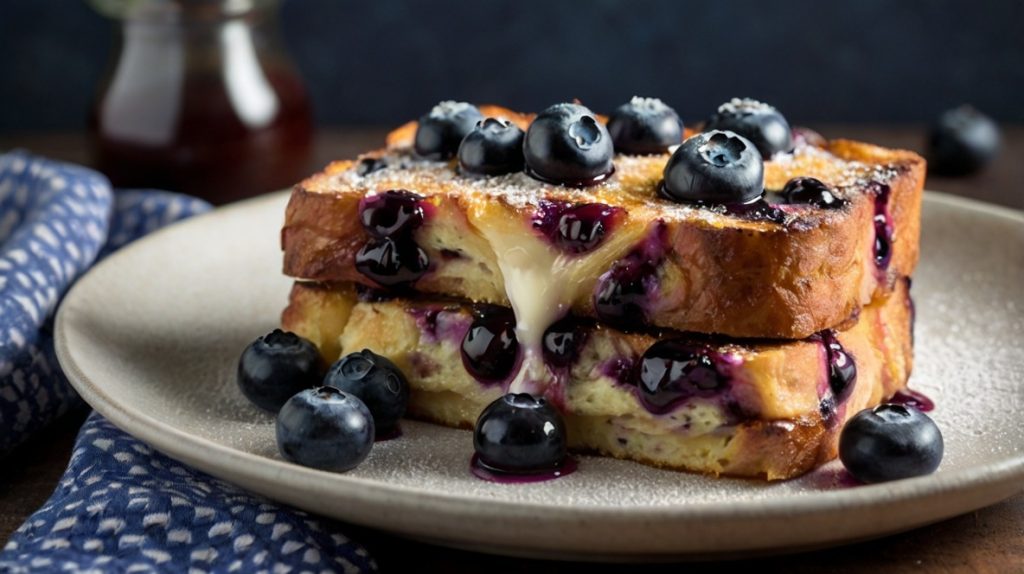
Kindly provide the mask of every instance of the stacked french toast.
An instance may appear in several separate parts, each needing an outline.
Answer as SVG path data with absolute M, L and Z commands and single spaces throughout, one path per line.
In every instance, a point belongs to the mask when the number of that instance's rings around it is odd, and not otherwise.
M 914 308 L 908 288 L 917 259 L 925 160 L 913 153 L 845 140 L 828 141 L 808 130 L 793 128 L 775 108 L 752 100 L 727 101 L 696 130 L 686 129 L 676 112 L 657 99 L 635 98 L 605 118 L 576 103 L 557 104 L 533 116 L 498 107 L 446 102 L 388 135 L 385 148 L 333 164 L 293 188 L 281 234 L 285 273 L 295 279 L 282 327 L 313 342 L 326 362 L 366 348 L 393 361 L 409 381 L 408 416 L 454 427 L 479 428 L 485 410 L 503 397 L 527 395 L 555 408 L 564 424 L 568 449 L 694 472 L 775 480 L 798 476 L 835 457 L 841 428 L 854 414 L 883 402 L 905 387 L 911 369 Z

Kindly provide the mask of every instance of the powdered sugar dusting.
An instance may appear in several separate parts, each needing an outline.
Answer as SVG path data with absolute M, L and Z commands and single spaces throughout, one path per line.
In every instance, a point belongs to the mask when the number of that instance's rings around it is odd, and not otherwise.
M 431 161 L 417 157 L 407 148 L 396 148 L 370 156 L 384 163 L 385 167 L 363 174 L 356 167 L 337 173 L 328 188 L 347 190 L 365 195 L 390 189 L 406 189 L 426 196 L 440 194 L 469 200 L 500 201 L 516 209 L 534 209 L 545 199 L 577 203 L 601 203 L 623 207 L 635 216 L 668 221 L 700 221 L 711 225 L 764 226 L 764 222 L 752 222 L 715 210 L 677 203 L 660 197 L 658 193 L 667 156 L 616 156 L 614 175 L 602 183 L 587 188 L 571 188 L 538 181 L 521 172 L 492 177 L 463 176 L 456 170 L 454 162 Z M 780 191 L 789 179 L 800 176 L 816 177 L 830 185 L 838 197 L 849 199 L 866 191 L 870 182 L 887 182 L 897 175 L 897 170 L 890 166 L 843 160 L 823 148 L 800 144 L 792 154 L 782 154 L 765 164 L 765 186 L 770 191 Z M 787 224 L 816 215 L 816 209 L 786 209 Z

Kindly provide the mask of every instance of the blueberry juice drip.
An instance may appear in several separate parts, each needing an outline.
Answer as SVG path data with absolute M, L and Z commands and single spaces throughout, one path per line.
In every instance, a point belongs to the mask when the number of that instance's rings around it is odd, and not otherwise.
M 362 274 L 381 287 L 392 289 L 400 289 L 411 286 L 428 271 L 430 264 L 429 257 L 413 238 L 413 233 L 423 225 L 428 213 L 428 207 L 417 194 L 404 190 L 390 190 L 383 193 L 363 197 L 359 204 L 359 221 L 371 239 L 355 255 L 355 267 Z
M 827 387 L 823 389 L 823 395 L 820 406 L 821 415 L 826 422 L 834 422 L 844 402 L 851 394 L 856 383 L 857 369 L 853 356 L 848 353 L 837 339 L 834 331 L 828 330 L 817 334 L 813 337 L 821 341 L 825 351 L 827 379 Z
M 470 462 L 470 470 L 473 475 L 482 480 L 504 484 L 520 484 L 540 482 L 556 479 L 571 474 L 577 470 L 578 464 L 574 458 L 566 457 L 564 461 L 559 467 L 531 473 L 509 472 L 490 467 L 481 461 L 478 455 L 474 454 Z
M 876 192 L 874 198 L 874 216 L 873 220 L 875 232 L 874 246 L 873 251 L 876 265 L 879 270 L 887 270 L 892 256 L 894 226 L 888 205 L 891 189 L 887 184 L 876 184 Z
M 599 277 L 593 298 L 594 309 L 599 319 L 611 325 L 624 330 L 634 330 L 642 328 L 647 325 L 647 317 L 654 293 L 657 287 L 658 269 L 664 255 L 664 244 L 666 240 L 667 228 L 660 220 L 652 229 L 647 238 L 632 251 L 613 265 L 611 269 Z
M 922 412 L 929 412 L 935 409 L 934 401 L 921 392 L 912 390 L 908 388 L 899 391 L 891 398 L 886 402 L 890 403 L 913 407 Z

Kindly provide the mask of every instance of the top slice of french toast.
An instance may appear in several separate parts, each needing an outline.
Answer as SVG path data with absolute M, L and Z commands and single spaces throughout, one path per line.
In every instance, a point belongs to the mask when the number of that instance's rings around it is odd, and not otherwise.
M 643 325 L 745 338 L 800 338 L 847 323 L 874 298 L 887 296 L 898 277 L 910 276 L 918 260 L 920 207 L 926 162 L 918 154 L 846 140 L 825 141 L 811 132 L 794 130 L 795 150 L 764 161 L 764 199 L 750 204 L 716 206 L 670 201 L 660 192 L 668 154 L 614 156 L 614 174 L 593 186 L 575 187 L 546 183 L 521 172 L 491 177 L 461 174 L 455 161 L 424 160 L 412 150 L 418 124 L 410 122 L 388 135 L 386 147 L 350 161 L 338 161 L 293 188 L 282 233 L 285 274 L 303 280 L 356 282 L 370 288 L 399 288 L 513 306 L 520 326 L 539 332 L 567 310 L 621 327 Z M 790 179 L 812 176 L 827 185 L 837 202 L 829 207 L 786 202 L 780 192 Z M 365 226 L 360 216 L 382 205 L 390 206 L 393 221 L 415 213 L 415 226 L 395 227 L 394 238 Z M 483 116 L 504 118 L 526 130 L 533 117 L 494 106 L 481 106 Z M 567 234 L 578 238 L 582 228 L 586 248 L 563 241 Z

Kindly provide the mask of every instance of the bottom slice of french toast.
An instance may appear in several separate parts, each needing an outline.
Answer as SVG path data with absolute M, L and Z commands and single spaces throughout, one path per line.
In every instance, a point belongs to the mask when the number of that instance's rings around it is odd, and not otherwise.
M 797 341 L 734 341 L 676 333 L 625 333 L 590 321 L 567 318 L 557 323 L 545 334 L 545 361 L 555 380 L 544 394 L 564 412 L 570 448 L 675 469 L 711 474 L 779 480 L 798 476 L 835 457 L 839 433 L 845 421 L 861 410 L 878 404 L 904 387 L 911 371 L 913 310 L 906 281 L 900 281 L 891 295 L 864 308 L 852 326 Z M 517 367 L 513 342 L 512 357 L 483 357 L 492 363 L 480 366 L 462 350 L 469 333 L 500 336 L 500 324 L 512 311 L 498 307 L 412 298 L 367 300 L 350 285 L 294 284 L 282 326 L 315 342 L 328 362 L 342 354 L 368 348 L 393 360 L 406 374 L 412 389 L 408 415 L 452 427 L 471 428 L 485 406 L 505 393 Z M 507 376 L 495 376 L 494 365 L 506 362 Z

